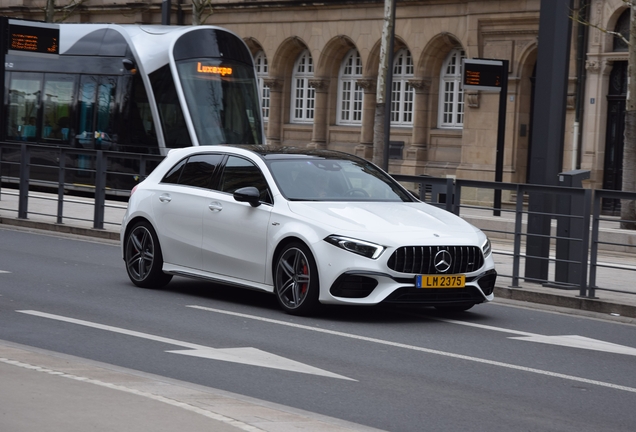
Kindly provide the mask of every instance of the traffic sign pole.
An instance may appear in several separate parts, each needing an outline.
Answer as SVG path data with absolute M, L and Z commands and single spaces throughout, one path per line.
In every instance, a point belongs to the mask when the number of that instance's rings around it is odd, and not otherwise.
M 463 66 L 463 90 L 470 89 L 495 92 L 493 91 L 498 91 L 500 95 L 498 119 L 498 126 L 496 152 L 495 175 L 495 182 L 503 182 L 504 149 L 505 147 L 505 128 L 507 105 L 508 71 L 509 60 L 481 59 L 464 59 Z M 500 216 L 501 212 L 501 189 L 494 190 L 494 216 Z

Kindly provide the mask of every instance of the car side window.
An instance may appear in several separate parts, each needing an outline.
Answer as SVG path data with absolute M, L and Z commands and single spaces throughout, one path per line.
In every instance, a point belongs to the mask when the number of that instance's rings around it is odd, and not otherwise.
M 229 156 L 223 172 L 219 187 L 222 192 L 233 193 L 237 190 L 244 187 L 256 187 L 260 193 L 260 201 L 267 203 L 273 203 L 266 180 L 261 171 L 254 163 L 242 158 L 233 156 Z
M 183 159 L 171 168 L 161 181 L 163 183 L 169 183 L 178 184 L 179 178 L 186 163 L 188 159 Z
M 185 160 L 181 161 L 177 164 L 167 173 L 162 182 L 169 183 L 173 183 L 188 186 L 207 188 L 211 187 L 214 174 L 217 168 L 223 159 L 223 155 L 217 154 L 201 154 L 192 156 Z

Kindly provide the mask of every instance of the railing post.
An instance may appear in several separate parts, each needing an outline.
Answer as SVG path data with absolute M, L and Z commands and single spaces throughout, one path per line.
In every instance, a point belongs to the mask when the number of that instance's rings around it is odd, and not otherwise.
M 450 195 L 452 198 L 452 206 L 451 211 L 456 215 L 460 216 L 461 200 L 461 187 L 460 183 L 451 178 L 446 180 L 451 182 L 448 184 L 453 187 L 452 191 L 452 195 Z
M 594 193 L 594 199 L 592 221 L 590 263 L 589 288 L 589 298 L 595 298 L 597 264 L 598 254 L 599 230 L 600 224 L 601 200 L 602 198 L 600 194 Z
M 94 213 L 94 229 L 103 229 L 104 225 L 105 190 L 105 166 L 103 152 L 101 149 L 96 152 L 95 186 Z
M 587 294 L 587 278 L 589 246 L 590 220 L 592 194 L 592 190 L 588 189 L 585 189 L 584 194 L 583 218 L 582 241 L 581 265 L 580 286 L 580 297 L 585 297 Z
M 455 209 L 455 202 L 454 179 L 450 178 L 446 178 L 446 205 L 445 209 L 450 212 L 454 213 Z
M 141 155 L 140 158 L 140 168 L 139 177 L 140 175 L 139 181 L 141 181 L 145 178 L 146 174 L 146 167 L 147 159 L 143 156 L 145 155 Z
M 2 157 L 3 149 L 4 148 L 0 147 L 0 199 L 1 201 L 2 193 L 2 184 L 1 186 L 2 178 Z
M 57 215 L 57 223 L 62 225 L 63 221 L 63 209 L 64 197 L 65 175 L 65 171 L 66 151 L 60 147 L 59 152 L 59 161 L 58 184 L 58 192 Z
M 523 191 L 519 185 L 517 185 L 516 197 L 515 220 L 515 227 L 513 249 L 513 266 L 512 283 L 511 288 L 520 288 L 519 281 L 521 247 L 523 208 Z
M 28 199 L 29 187 L 30 165 L 30 151 L 26 144 L 21 144 L 20 172 L 18 218 L 26 219 L 28 214 Z

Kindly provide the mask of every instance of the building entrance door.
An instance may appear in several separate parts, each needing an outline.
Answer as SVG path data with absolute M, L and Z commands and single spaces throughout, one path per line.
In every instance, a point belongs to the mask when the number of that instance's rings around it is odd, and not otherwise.
M 606 137 L 603 182 L 603 189 L 616 190 L 622 190 L 622 170 L 624 139 L 624 121 L 626 105 L 627 81 L 627 62 L 623 61 L 618 61 L 614 63 L 610 78 L 609 92 L 607 97 L 608 105 Z M 620 200 L 610 199 L 603 199 L 603 214 L 620 215 Z

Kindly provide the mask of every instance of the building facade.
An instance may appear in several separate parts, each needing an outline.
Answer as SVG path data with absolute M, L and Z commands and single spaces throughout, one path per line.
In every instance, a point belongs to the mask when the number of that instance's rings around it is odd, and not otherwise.
M 462 58 L 506 59 L 509 63 L 503 181 L 526 183 L 531 148 L 534 77 L 538 48 L 540 0 L 397 0 L 391 108 L 391 173 L 456 177 L 480 180 L 494 180 L 499 102 L 499 93 L 461 89 Z M 372 159 L 378 73 L 384 14 L 384 0 L 276 0 L 213 0 L 213 12 L 204 23 L 227 27 L 245 40 L 255 59 L 261 89 L 268 144 L 338 149 Z M 629 10 L 623 0 L 573 0 L 574 10 L 581 10 L 581 21 L 592 23 L 586 26 L 573 19 L 565 135 L 563 139 L 563 171 L 579 168 L 591 171 L 589 187 L 619 189 L 622 164 L 622 117 L 625 107 L 627 44 L 600 29 L 624 31 L 626 15 L 629 23 Z M 64 22 L 162 23 L 161 1 L 87 0 Z M 0 14 L 15 18 L 42 19 L 44 0 L 0 0 Z M 192 9 L 189 0 L 172 0 L 171 24 L 190 24 Z M 56 0 L 59 6 L 68 0 Z

